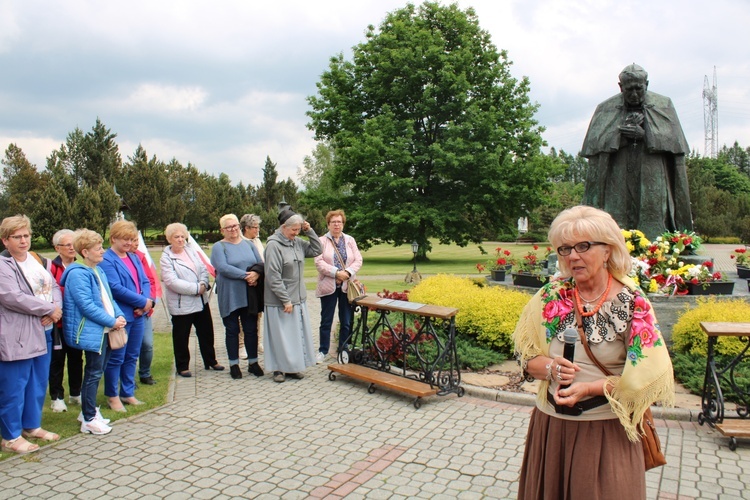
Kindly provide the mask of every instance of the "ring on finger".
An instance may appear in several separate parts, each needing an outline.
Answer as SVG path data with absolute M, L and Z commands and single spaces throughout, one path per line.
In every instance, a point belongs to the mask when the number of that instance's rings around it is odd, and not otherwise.
M 560 373 L 561 371 L 561 365 L 558 364 L 557 367 L 557 372 Z
M 562 381 L 562 374 L 558 374 L 557 378 L 558 378 L 559 381 Z

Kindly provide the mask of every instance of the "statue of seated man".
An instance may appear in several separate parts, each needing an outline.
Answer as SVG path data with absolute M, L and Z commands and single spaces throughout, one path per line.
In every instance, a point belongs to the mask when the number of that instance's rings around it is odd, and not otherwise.
M 641 67 L 632 63 L 619 74 L 619 84 L 621 92 L 598 105 L 591 120 L 582 148 L 581 154 L 589 161 L 583 203 L 605 210 L 625 229 L 639 229 L 652 240 L 666 231 L 693 230 L 685 156 L 690 151 L 671 99 L 667 97 L 648 91 L 648 73 Z

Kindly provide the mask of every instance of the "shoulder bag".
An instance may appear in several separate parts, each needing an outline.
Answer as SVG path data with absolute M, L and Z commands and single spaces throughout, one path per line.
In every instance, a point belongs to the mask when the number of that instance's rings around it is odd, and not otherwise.
M 645 470 L 647 471 L 658 466 L 662 466 L 666 464 L 666 459 L 662 451 L 659 437 L 656 431 L 652 414 L 650 407 L 645 410 L 642 420 L 641 427 L 640 439 L 643 449 Z M 575 298 L 573 299 L 578 331 L 581 342 L 588 356 L 591 360 L 605 375 L 610 376 L 614 375 L 607 368 L 603 366 L 593 354 L 589 346 L 583 330 L 582 322 Z
M 128 336 L 126 329 L 122 327 L 118 328 L 115 328 L 109 331 L 108 334 L 110 348 L 113 350 L 119 349 L 123 347 L 127 344 Z
M 347 300 L 351 303 L 364 296 L 365 296 L 365 286 L 358 279 L 354 279 L 350 278 L 348 282 L 347 295 Z M 340 253 L 337 248 L 335 242 L 333 242 L 333 247 L 336 255 L 342 264 L 344 267 L 346 264 Z

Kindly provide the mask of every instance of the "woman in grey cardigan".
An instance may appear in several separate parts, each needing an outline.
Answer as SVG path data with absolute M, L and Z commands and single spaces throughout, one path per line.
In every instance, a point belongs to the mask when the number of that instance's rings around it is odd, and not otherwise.
M 214 333 L 211 312 L 209 307 L 207 293 L 210 289 L 208 269 L 189 245 L 187 227 L 180 223 L 172 223 L 165 228 L 165 236 L 170 245 L 165 248 L 160 259 L 161 274 L 165 287 L 164 291 L 167 307 L 172 318 L 173 327 L 172 332 L 176 371 L 180 376 L 187 377 L 193 376 L 189 370 L 190 357 L 189 346 L 189 337 L 191 329 L 194 325 L 205 370 L 225 370 L 217 361 L 214 345 Z
M 267 240 L 265 252 L 265 290 L 264 329 L 265 363 L 266 369 L 274 372 L 273 381 L 284 382 L 286 375 L 299 379 L 303 378 L 302 372 L 306 367 L 315 365 L 315 359 L 310 322 L 306 304 L 306 290 L 304 282 L 304 258 L 319 256 L 322 250 L 321 243 L 316 233 L 304 219 L 287 207 L 279 213 L 280 228 Z M 301 231 L 308 237 L 309 242 L 297 237 Z

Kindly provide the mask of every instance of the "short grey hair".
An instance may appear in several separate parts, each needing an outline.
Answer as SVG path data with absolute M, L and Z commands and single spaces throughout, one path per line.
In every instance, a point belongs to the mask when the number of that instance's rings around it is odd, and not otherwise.
M 285 221 L 282 225 L 285 227 L 290 227 L 298 224 L 302 224 L 304 222 L 304 218 L 299 214 L 294 214 Z
M 68 236 L 75 237 L 75 232 L 69 229 L 61 229 L 54 234 L 52 238 L 52 242 L 53 246 L 59 245 L 63 237 Z
M 260 217 L 254 214 L 244 214 L 240 220 L 240 228 L 242 233 L 244 234 L 245 228 L 254 225 L 260 225 L 261 221 Z
M 189 233 L 187 228 L 184 224 L 177 222 L 168 225 L 165 229 L 165 237 L 171 245 L 171 240 L 174 235 L 179 232 L 183 233 L 189 241 Z

